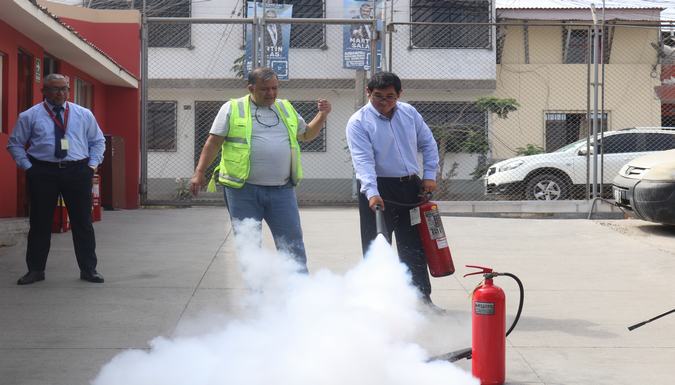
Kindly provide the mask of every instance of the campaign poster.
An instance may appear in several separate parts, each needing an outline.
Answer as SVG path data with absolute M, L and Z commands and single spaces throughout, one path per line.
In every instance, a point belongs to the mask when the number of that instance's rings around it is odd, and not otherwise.
M 262 59 L 263 39 L 266 61 L 265 66 L 272 68 L 278 75 L 279 80 L 288 80 L 289 66 L 288 54 L 290 46 L 291 24 L 281 24 L 267 23 L 259 29 L 257 38 L 258 60 Z M 292 18 L 292 4 L 277 4 L 273 3 L 265 5 L 264 10 L 262 2 L 247 2 L 247 17 L 252 19 L 255 13 L 260 18 L 264 15 L 266 20 L 270 21 L 276 18 Z M 247 25 L 246 30 L 246 55 L 244 75 L 247 76 L 253 67 L 252 59 L 253 39 L 252 25 Z M 254 12 L 254 6 L 258 8 Z
M 369 70 L 371 61 L 371 40 L 375 32 L 373 28 L 372 24 L 354 24 L 343 26 L 343 68 Z M 344 0 L 344 15 L 347 19 L 370 20 L 376 18 L 376 10 L 381 16 L 384 11 L 384 1 L 377 1 L 377 8 L 374 1 L 370 0 Z M 377 68 L 380 69 L 381 65 L 381 41 L 377 40 Z M 380 20 L 384 20 L 383 17 L 377 17 Z

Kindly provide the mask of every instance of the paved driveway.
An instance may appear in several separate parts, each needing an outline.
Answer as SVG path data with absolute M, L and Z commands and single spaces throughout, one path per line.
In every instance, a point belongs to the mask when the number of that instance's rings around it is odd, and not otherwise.
M 461 276 L 469 271 L 464 264 L 483 265 L 518 275 L 525 285 L 525 306 L 521 320 L 507 342 L 507 384 L 662 384 L 672 382 L 675 349 L 675 314 L 629 332 L 626 327 L 675 307 L 672 273 L 675 269 L 675 229 L 633 220 L 530 219 L 443 217 L 457 271 L 452 277 L 433 279 L 433 300 L 448 311 L 445 315 L 426 314 L 428 323 L 414 331 L 412 338 L 432 356 L 470 345 L 470 293 L 480 278 Z M 188 208 L 104 212 L 103 221 L 96 224 L 100 270 L 107 280 L 102 286 L 79 281 L 69 233 L 54 235 L 45 281 L 21 288 L 14 283 L 24 272 L 23 247 L 0 248 L 0 385 L 84 385 L 96 377 L 103 365 L 125 349 L 149 349 L 148 341 L 156 337 L 197 336 L 217 330 L 232 320 L 247 317 L 246 304 L 239 301 L 250 292 L 238 269 L 230 228 L 224 208 Z M 324 269 L 340 277 L 361 262 L 357 209 L 311 208 L 302 210 L 302 218 L 312 274 Z M 516 286 L 506 278 L 497 278 L 495 283 L 506 290 L 509 323 L 517 300 Z M 458 366 L 469 370 L 470 361 L 461 361 Z M 272 247 L 268 233 L 263 245 Z

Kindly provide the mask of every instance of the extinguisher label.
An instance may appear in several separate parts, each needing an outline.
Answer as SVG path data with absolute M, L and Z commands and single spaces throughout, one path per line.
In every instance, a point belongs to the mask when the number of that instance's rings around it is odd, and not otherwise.
M 491 302 L 480 302 L 476 301 L 475 303 L 474 301 L 474 313 L 478 315 L 494 315 L 495 311 L 495 304 Z
M 421 222 L 420 210 L 419 207 L 416 207 L 410 210 L 410 218 L 411 226 L 414 226 L 420 224 Z
M 443 237 L 443 238 L 436 240 L 437 247 L 440 251 L 440 249 L 448 248 L 449 246 L 447 240 L 447 238 Z
M 445 235 L 440 215 L 436 206 L 434 208 L 424 213 L 427 225 L 429 232 L 430 238 L 435 240 L 445 238 Z

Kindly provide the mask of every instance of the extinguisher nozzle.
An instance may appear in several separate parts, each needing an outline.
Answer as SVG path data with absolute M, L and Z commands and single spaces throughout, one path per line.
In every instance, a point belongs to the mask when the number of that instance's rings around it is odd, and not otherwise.
M 375 208 L 375 213 L 376 231 L 378 234 L 382 234 L 388 241 L 386 222 L 385 223 L 384 213 L 382 208 L 380 205 L 376 205 Z
M 630 332 L 631 331 L 642 326 L 646 324 L 648 322 L 644 321 L 646 322 L 641 322 L 637 324 L 630 326 L 627 328 Z
M 454 362 L 462 359 L 466 359 L 468 360 L 472 359 L 472 348 L 466 348 L 459 350 L 455 351 L 432 357 L 428 359 L 428 362 L 435 361 L 443 361 Z

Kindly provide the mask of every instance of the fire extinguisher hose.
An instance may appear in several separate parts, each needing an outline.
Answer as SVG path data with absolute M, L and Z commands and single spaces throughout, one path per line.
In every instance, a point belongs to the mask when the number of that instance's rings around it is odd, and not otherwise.
M 519 305 L 514 319 L 510 327 L 506 333 L 506 337 L 512 332 L 516 325 L 519 320 L 522 310 L 524 299 L 524 288 L 522 283 L 518 277 L 513 274 L 509 273 L 494 273 L 495 276 L 507 276 L 515 280 L 518 285 L 519 289 Z
M 512 273 L 503 273 L 493 272 L 491 273 L 487 273 L 483 276 L 487 279 L 499 276 L 507 276 L 515 280 L 519 288 L 519 303 L 517 312 L 513 321 L 505 336 L 507 336 L 512 332 L 519 320 L 522 311 L 524 300 L 524 288 L 520 279 Z M 428 362 L 436 360 L 454 362 L 463 359 L 472 359 L 472 350 L 470 347 L 428 358 Z

